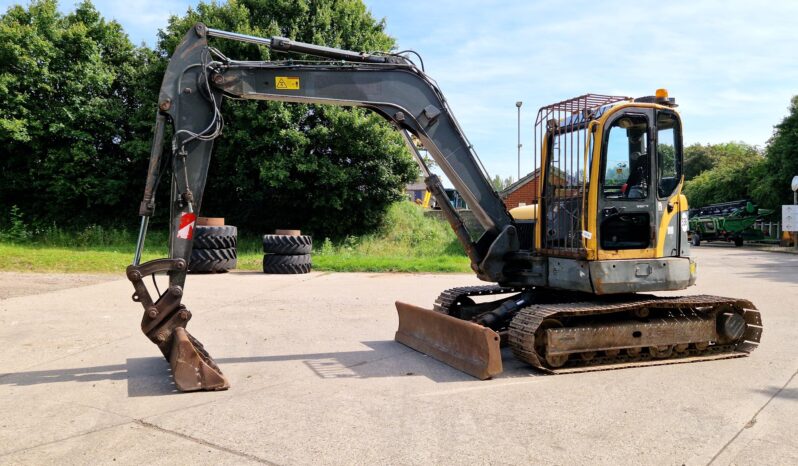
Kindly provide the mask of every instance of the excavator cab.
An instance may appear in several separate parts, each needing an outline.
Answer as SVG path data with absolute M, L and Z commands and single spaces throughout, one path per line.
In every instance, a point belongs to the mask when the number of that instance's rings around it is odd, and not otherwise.
M 557 258 L 563 272 L 546 285 L 600 294 L 683 289 L 695 282 L 695 267 L 689 258 L 686 222 L 688 208 L 686 198 L 682 194 L 682 157 L 681 126 L 674 99 L 668 97 L 666 90 L 659 90 L 656 96 L 637 98 L 589 94 L 542 107 L 538 112 L 535 129 L 536 143 L 535 165 L 539 161 L 542 178 L 538 194 L 540 213 L 536 226 L 536 251 L 543 255 Z M 578 271 L 585 268 L 590 279 L 580 281 Z

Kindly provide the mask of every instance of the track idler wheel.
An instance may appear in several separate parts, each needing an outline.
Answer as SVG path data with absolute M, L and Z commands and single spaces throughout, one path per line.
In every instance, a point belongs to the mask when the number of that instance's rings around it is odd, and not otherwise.
M 717 328 L 720 336 L 728 341 L 736 341 L 743 337 L 746 329 L 746 322 L 742 315 L 730 310 L 719 315 Z

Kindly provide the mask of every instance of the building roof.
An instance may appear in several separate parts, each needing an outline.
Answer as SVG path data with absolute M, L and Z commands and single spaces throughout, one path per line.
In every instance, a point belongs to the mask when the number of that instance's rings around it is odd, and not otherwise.
M 515 182 L 510 185 L 499 193 L 501 198 L 505 198 L 520 188 L 524 185 L 538 177 L 540 173 L 540 168 L 539 168 L 529 173 Z M 560 176 L 560 178 L 565 178 L 565 172 L 557 167 L 551 167 L 553 172 Z
M 538 176 L 540 172 L 540 168 L 539 168 L 529 173 L 510 185 L 499 193 L 501 198 L 505 198 L 518 189 Z

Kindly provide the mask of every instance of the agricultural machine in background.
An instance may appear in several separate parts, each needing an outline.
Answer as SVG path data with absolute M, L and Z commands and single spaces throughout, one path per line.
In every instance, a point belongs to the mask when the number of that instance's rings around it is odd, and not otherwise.
M 766 238 L 763 231 L 753 227 L 756 221 L 773 213 L 771 209 L 758 209 L 756 205 L 746 199 L 724 203 L 714 204 L 698 208 L 690 209 L 689 230 L 690 240 L 693 246 L 699 246 L 702 241 L 719 241 L 734 242 L 735 246 L 742 246 L 745 241 L 760 241 Z

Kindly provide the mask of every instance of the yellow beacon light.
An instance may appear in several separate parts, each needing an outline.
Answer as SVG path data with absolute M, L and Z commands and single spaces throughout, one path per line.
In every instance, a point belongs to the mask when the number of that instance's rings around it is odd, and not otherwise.
M 668 97 L 669 97 L 667 89 L 662 88 L 655 90 L 655 97 L 658 99 L 663 99 L 661 100 L 668 99 Z

